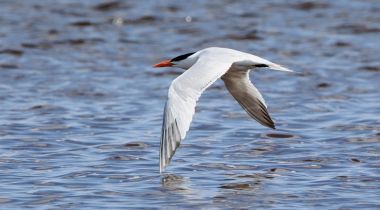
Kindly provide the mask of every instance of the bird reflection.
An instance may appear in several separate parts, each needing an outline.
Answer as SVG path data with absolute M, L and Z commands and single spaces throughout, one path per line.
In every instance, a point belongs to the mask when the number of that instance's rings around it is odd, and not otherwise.
M 182 189 L 186 188 L 186 180 L 183 176 L 171 174 L 169 173 L 165 173 L 161 179 L 161 184 L 163 188 L 170 190 L 175 190 L 180 188 Z

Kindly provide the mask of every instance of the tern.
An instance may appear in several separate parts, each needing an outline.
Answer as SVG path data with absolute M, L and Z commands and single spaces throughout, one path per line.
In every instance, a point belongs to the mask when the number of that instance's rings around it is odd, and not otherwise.
M 160 145 L 160 173 L 168 166 L 176 150 L 188 132 L 195 110 L 196 103 L 203 91 L 220 78 L 224 81 L 226 87 L 230 93 L 247 113 L 251 117 L 264 126 L 275 129 L 275 125 L 268 113 L 267 106 L 261 94 L 251 82 L 249 76 L 249 71 L 261 68 L 267 68 L 280 71 L 293 72 L 291 70 L 262 58 L 248 53 L 226 48 L 212 47 L 198 51 L 181 55 L 169 60 L 165 60 L 154 65 L 154 67 L 177 67 L 186 70 L 172 82 L 168 91 L 168 98 L 164 109 L 162 129 Z

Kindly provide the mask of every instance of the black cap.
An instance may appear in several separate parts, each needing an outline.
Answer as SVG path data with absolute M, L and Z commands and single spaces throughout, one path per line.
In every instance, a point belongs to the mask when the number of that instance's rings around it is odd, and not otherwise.
M 189 53 L 178 56 L 172 59 L 171 60 L 172 63 L 174 60 L 174 62 L 184 60 L 196 52 L 191 52 L 193 53 Z

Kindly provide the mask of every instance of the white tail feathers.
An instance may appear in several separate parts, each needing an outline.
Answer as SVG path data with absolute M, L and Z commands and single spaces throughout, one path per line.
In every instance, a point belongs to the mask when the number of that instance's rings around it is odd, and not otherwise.
M 273 63 L 271 63 L 267 66 L 270 66 L 268 67 L 274 70 L 283 71 L 290 72 L 294 72 L 294 71 L 280 65 Z

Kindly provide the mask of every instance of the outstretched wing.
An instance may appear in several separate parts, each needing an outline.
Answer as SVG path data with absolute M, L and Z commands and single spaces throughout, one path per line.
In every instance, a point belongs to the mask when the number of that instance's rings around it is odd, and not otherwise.
M 189 129 L 195 110 L 196 103 L 202 92 L 220 77 L 227 72 L 231 65 L 231 62 L 225 62 L 213 59 L 206 54 L 201 57 L 198 60 L 193 66 L 173 81 L 169 89 L 168 98 L 165 106 L 163 119 L 161 140 L 160 145 L 160 173 L 168 165 L 176 150 L 180 144 L 181 140 L 185 138 L 186 134 Z
M 255 86 L 251 82 L 249 78 L 249 74 L 250 70 L 244 70 L 234 71 L 232 69 L 226 73 L 222 78 L 226 86 L 230 93 L 238 102 L 242 107 L 250 116 L 261 124 L 268 127 L 275 129 L 274 123 L 269 115 L 265 102 L 262 96 Z

